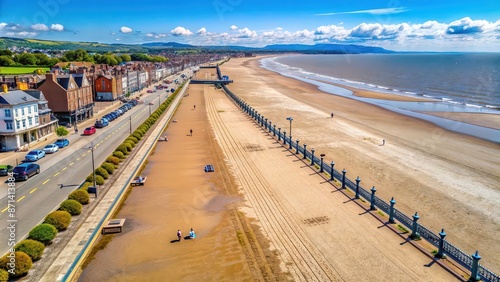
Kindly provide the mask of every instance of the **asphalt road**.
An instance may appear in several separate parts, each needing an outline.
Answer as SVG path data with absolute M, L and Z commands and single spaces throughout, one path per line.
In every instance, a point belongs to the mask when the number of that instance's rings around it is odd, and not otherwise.
M 27 181 L 15 182 L 15 198 L 10 198 L 11 195 L 7 195 L 7 183 L 2 184 L 0 205 L 0 241 L 0 254 L 6 254 L 12 245 L 8 244 L 12 237 L 16 243 L 26 237 L 32 228 L 42 222 L 47 214 L 58 208 L 59 204 L 66 199 L 69 194 L 80 186 L 92 171 L 92 153 L 90 149 L 94 143 L 94 149 L 95 167 L 99 166 L 131 132 L 130 122 L 134 131 L 149 115 L 149 111 L 153 112 L 159 105 L 158 98 L 162 104 L 170 94 L 163 91 L 146 94 L 140 99 L 144 102 L 137 105 L 117 119 L 111 122 L 109 126 L 97 130 L 96 134 L 89 136 L 70 136 L 70 145 L 53 154 L 48 154 L 42 159 L 37 161 L 41 168 L 40 174 L 33 176 Z M 150 106 L 149 102 L 154 102 Z

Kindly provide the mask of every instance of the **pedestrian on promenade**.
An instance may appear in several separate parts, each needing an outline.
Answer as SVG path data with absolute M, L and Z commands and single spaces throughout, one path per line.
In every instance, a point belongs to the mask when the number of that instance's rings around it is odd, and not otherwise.
M 334 113 L 332 111 L 331 116 L 332 119 L 334 117 Z
M 193 109 L 196 109 L 196 105 L 195 104 Z
M 189 233 L 190 239 L 192 239 L 196 238 L 196 235 L 193 229 L 192 227 Z
M 180 242 L 182 237 L 182 234 L 180 230 L 177 231 L 178 242 Z
M 192 136 L 193 131 L 194 130 L 190 129 L 190 136 Z
M 386 145 L 385 144 L 385 139 L 383 139 L 382 142 L 382 146 Z

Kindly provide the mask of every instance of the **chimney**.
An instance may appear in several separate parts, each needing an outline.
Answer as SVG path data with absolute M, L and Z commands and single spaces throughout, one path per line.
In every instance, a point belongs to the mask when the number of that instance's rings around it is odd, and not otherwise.
M 2 84 L 2 90 L 4 93 L 8 93 L 8 85 L 6 84 Z
M 57 71 L 54 71 L 54 73 L 47 73 L 46 76 L 46 80 L 51 80 L 55 82 L 56 82 L 56 79 Z

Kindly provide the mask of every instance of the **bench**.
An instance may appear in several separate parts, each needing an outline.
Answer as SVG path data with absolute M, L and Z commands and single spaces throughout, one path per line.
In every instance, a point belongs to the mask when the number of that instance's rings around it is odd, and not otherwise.
M 131 185 L 134 186 L 143 186 L 147 179 L 147 177 L 142 177 L 142 180 L 139 180 L 139 177 L 136 177 L 132 180 Z
M 125 220 L 126 219 L 112 219 L 114 220 L 109 220 L 102 228 L 101 232 L 102 234 L 106 234 L 121 233 Z
M 208 165 L 206 165 L 205 168 L 204 167 L 205 172 L 214 172 L 214 166 L 210 164 Z

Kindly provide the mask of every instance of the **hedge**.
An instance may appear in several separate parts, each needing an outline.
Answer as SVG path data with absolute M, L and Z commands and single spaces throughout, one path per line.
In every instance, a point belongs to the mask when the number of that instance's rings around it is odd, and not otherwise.
M 107 162 L 105 162 L 100 166 L 108 172 L 108 174 L 112 174 L 114 172 L 115 168 L 114 169 L 114 164 Z
M 86 181 L 78 190 L 88 191 L 88 187 L 94 184 L 92 183 L 94 182 L 90 182 L 86 180 Z
M 130 143 L 125 141 L 125 142 L 122 143 L 122 145 L 123 145 L 127 148 L 128 152 L 132 151 L 133 145 Z
M 132 137 L 129 137 L 123 141 L 129 143 L 133 146 L 135 146 L 137 142 L 133 139 L 137 139 L 134 137 L 132 140 Z
M 7 270 L 0 268 L 0 281 L 10 281 L 8 280 L 9 278 L 9 272 L 8 274 Z
M 124 159 L 125 157 L 124 153 L 120 151 L 115 151 L 113 152 L 113 156 L 114 156 L 120 159 Z
M 22 252 L 28 255 L 32 260 L 32 261 L 36 261 L 40 259 L 41 258 L 44 251 L 45 245 L 42 243 L 38 241 L 30 239 L 25 239 L 17 244 L 14 249 L 17 251 Z
M 14 254 L 15 258 L 9 258 L 10 253 L 1 258 L 0 259 L 0 268 L 7 269 L 11 269 L 8 264 L 12 261 L 13 259 L 15 264 L 14 273 L 10 272 L 9 275 L 12 276 L 17 277 L 22 276 L 28 273 L 32 266 L 32 261 L 30 257 L 26 254 L 24 252 L 20 252 L 16 251 Z
M 116 149 L 116 150 L 121 152 L 125 155 L 128 155 L 128 150 L 126 146 L 122 144 L 120 144 Z
M 119 165 L 120 163 L 120 159 L 114 156 L 110 156 L 106 159 L 106 163 L 107 162 L 111 163 L 115 165 Z
M 69 213 L 73 216 L 73 215 L 77 215 L 81 214 L 82 210 L 82 205 L 81 203 L 77 201 L 72 199 L 69 199 L 62 202 L 59 208 L 59 210 L 65 211 Z
M 53 225 L 49 224 L 41 224 L 39 225 L 34 227 L 29 233 L 28 239 L 32 239 L 40 242 L 45 244 L 46 245 L 52 241 L 52 239 L 54 239 L 58 232 L 56 228 Z
M 134 143 L 138 143 L 139 140 L 137 138 L 133 136 L 130 136 L 126 139 L 128 140 L 132 140 Z
M 79 189 L 72 192 L 68 195 L 68 199 L 70 200 L 74 200 L 78 202 L 83 205 L 85 205 L 89 203 L 90 197 L 88 192 L 84 190 L 80 189 Z M 96 180 L 98 179 L 96 176 Z
M 96 175 L 96 183 L 97 181 L 97 176 L 101 176 L 105 179 L 108 179 L 109 175 L 107 171 L 105 171 L 107 170 L 101 167 L 97 167 L 95 171 Z
M 50 224 L 57 228 L 60 231 L 64 230 L 68 227 L 71 222 L 71 214 L 66 211 L 65 211 L 60 210 L 49 213 L 45 218 L 45 219 L 44 223 Z

